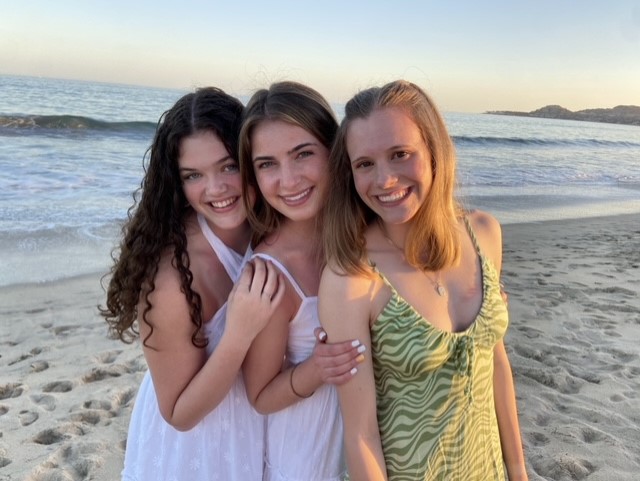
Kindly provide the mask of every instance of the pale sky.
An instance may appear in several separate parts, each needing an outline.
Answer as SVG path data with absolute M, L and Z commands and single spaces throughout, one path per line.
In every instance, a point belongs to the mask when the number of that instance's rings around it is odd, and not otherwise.
M 399 78 L 415 81 L 428 91 L 444 111 L 481 112 L 488 110 L 532 110 L 554 103 L 573 110 L 640 104 L 640 0 L 340 0 L 305 1 L 211 0 L 154 1 L 142 0 L 0 0 L 0 74 L 28 75 L 187 89 L 214 84 L 236 95 L 245 95 L 276 80 L 293 79 L 315 87 L 331 101 L 340 104 L 361 89 Z

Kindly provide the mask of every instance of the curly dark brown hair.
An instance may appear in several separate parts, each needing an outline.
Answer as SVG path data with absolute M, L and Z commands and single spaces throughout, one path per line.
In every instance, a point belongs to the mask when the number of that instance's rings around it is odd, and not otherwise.
M 179 272 L 182 290 L 190 307 L 191 320 L 194 325 L 192 341 L 196 347 L 207 346 L 207 340 L 201 336 L 202 318 L 200 295 L 192 289 L 193 276 L 190 266 L 184 222 L 187 215 L 192 210 L 185 197 L 179 172 L 178 162 L 181 140 L 198 132 L 211 131 L 217 135 L 233 158 L 238 159 L 238 138 L 243 107 L 240 101 L 217 88 L 207 87 L 182 96 L 172 108 L 164 113 L 160 118 L 152 145 L 145 155 L 145 173 L 140 187 L 134 194 L 134 205 L 128 210 L 128 219 L 122 228 L 122 239 L 119 246 L 112 252 L 113 266 L 104 279 L 108 278 L 106 306 L 98 306 L 100 313 L 107 321 L 110 335 L 129 344 L 140 335 L 134 321 L 139 318 L 151 327 L 151 331 L 144 342 L 153 334 L 153 327 L 147 319 L 147 314 L 153 307 L 149 298 L 155 287 L 154 281 L 162 255 L 172 248 L 172 264 Z M 146 306 L 140 316 L 137 310 L 143 294 Z

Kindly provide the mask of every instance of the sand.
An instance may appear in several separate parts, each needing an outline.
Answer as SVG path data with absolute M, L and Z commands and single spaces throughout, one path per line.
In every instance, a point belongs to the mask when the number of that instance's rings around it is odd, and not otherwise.
M 504 280 L 508 290 L 511 322 L 506 342 L 513 367 L 524 446 L 530 480 L 640 480 L 640 214 L 612 217 L 509 225 L 504 227 Z M 61 480 L 118 480 L 122 462 L 128 421 L 138 386 L 146 368 L 139 345 L 107 339 L 105 322 L 97 315 L 96 306 L 103 297 L 98 274 L 49 283 L 0 288 L 0 480 L 54 481 Z

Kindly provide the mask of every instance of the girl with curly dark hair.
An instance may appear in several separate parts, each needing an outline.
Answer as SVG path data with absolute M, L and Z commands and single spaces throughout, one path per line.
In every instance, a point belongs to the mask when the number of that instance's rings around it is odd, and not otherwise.
M 251 232 L 247 220 L 237 159 L 237 142 L 243 106 L 238 100 L 215 88 L 203 88 L 184 96 L 162 116 L 150 150 L 149 161 L 136 204 L 130 212 L 108 284 L 106 306 L 100 309 L 115 336 L 128 343 L 140 336 L 149 369 L 141 385 L 131 418 L 123 474 L 123 480 L 173 479 L 206 480 L 261 480 L 263 472 L 264 420 L 248 403 L 240 368 L 251 342 L 266 324 L 283 297 L 284 285 L 272 264 L 258 258 L 247 262 Z

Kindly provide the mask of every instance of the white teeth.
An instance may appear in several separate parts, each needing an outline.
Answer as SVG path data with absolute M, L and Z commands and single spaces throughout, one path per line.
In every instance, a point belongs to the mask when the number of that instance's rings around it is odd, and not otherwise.
M 394 202 L 401 199 L 407 195 L 408 191 L 408 189 L 403 189 L 403 190 L 395 192 L 391 194 L 387 195 L 379 195 L 378 198 L 381 202 Z
M 311 189 L 310 188 L 294 196 L 284 197 L 283 197 L 286 201 L 291 202 L 295 202 L 300 200 L 309 194 L 309 193 Z
M 234 197 L 235 198 L 229 198 L 222 201 L 215 202 L 211 202 L 211 205 L 215 208 L 223 208 L 227 207 L 232 204 L 235 203 L 238 198 Z

